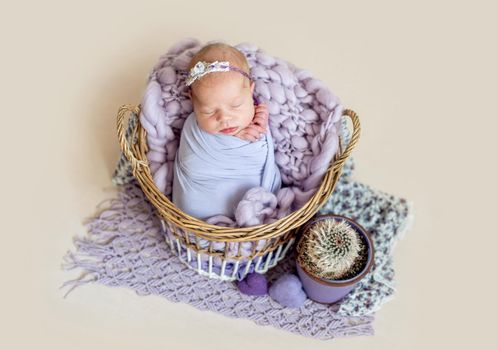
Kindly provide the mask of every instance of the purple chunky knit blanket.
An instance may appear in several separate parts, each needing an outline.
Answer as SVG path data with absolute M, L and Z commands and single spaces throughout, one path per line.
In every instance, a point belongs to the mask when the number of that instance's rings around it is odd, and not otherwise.
M 223 215 L 215 215 L 204 219 L 211 224 L 222 225 L 231 219 L 236 219 L 229 224 L 234 227 L 250 226 L 271 222 L 283 217 L 303 206 L 315 194 L 338 148 L 340 125 L 344 108 L 338 97 L 333 94 L 322 81 L 314 78 L 310 72 L 299 68 L 285 60 L 272 56 L 253 44 L 244 43 L 234 46 L 244 54 L 250 67 L 250 75 L 255 84 L 254 95 L 257 101 L 267 104 L 269 115 L 269 125 L 274 159 L 279 169 L 283 187 L 277 191 L 257 191 L 248 193 L 241 204 L 229 203 L 235 208 L 235 216 L 230 218 Z M 172 190 L 174 162 L 183 125 L 192 111 L 192 103 L 187 94 L 186 78 L 188 65 L 191 59 L 204 45 L 196 39 L 189 38 L 177 42 L 161 57 L 150 73 L 141 103 L 140 122 L 147 133 L 147 143 L 149 147 L 147 157 L 154 182 L 162 193 L 170 197 Z M 227 155 L 208 151 L 208 158 L 218 162 L 224 162 Z M 189 209 L 203 207 L 201 199 L 198 203 L 191 203 Z M 193 197 L 197 198 L 203 194 L 202 190 L 195 188 Z M 270 196 L 275 205 L 268 205 L 264 198 Z M 211 208 L 214 212 L 228 204 L 222 203 L 219 208 Z M 198 146 L 197 156 L 202 153 Z M 199 139 L 192 136 L 192 141 Z M 187 181 L 186 176 L 181 181 Z M 272 160 L 267 164 L 273 164 Z

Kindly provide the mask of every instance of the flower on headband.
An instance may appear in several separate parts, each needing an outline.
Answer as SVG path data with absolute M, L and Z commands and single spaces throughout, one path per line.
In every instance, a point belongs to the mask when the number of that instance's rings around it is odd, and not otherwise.
M 206 68 L 204 62 L 200 61 L 196 63 L 196 64 L 192 69 L 190 73 L 190 75 L 198 75 L 204 73 L 204 72 Z

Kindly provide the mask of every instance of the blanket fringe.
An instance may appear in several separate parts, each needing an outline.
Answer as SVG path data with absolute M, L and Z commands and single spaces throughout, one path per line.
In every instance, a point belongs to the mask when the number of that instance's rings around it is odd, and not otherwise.
M 63 258 L 62 269 L 66 271 L 77 269 L 83 270 L 80 276 L 63 284 L 60 289 L 71 287 L 65 294 L 64 299 L 76 288 L 82 285 L 100 281 L 101 276 L 105 275 L 106 262 L 116 254 L 115 249 L 120 248 L 114 246 L 114 241 L 123 235 L 128 236 L 132 227 L 139 226 L 139 222 L 149 221 L 152 217 L 153 213 L 146 202 L 145 196 L 137 184 L 131 183 L 119 188 L 115 197 L 106 199 L 97 204 L 96 214 L 92 217 L 85 218 L 83 222 L 88 234 L 84 237 L 75 237 L 74 242 L 76 253 L 69 251 Z M 134 232 L 140 233 L 139 229 Z
M 82 259 L 80 254 L 76 255 L 69 251 L 63 258 L 62 270 L 69 271 L 77 268 L 83 270 L 79 277 L 65 282 L 61 285 L 59 289 L 69 288 L 62 298 L 65 298 L 77 287 L 91 283 L 97 282 L 99 278 L 98 269 L 99 271 L 99 265 L 103 262 L 87 260 Z

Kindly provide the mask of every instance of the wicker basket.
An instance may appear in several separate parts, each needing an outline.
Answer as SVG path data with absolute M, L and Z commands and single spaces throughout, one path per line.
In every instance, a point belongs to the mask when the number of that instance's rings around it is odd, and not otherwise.
M 165 236 L 171 248 L 185 264 L 199 273 L 208 277 L 226 280 L 242 279 L 249 271 L 264 273 L 283 259 L 294 241 L 298 228 L 309 220 L 328 199 L 334 189 L 346 160 L 357 143 L 360 133 L 359 117 L 349 108 L 342 113 L 351 119 L 353 128 L 351 139 L 345 150 L 340 147 L 325 175 L 319 188 L 309 201 L 299 209 L 273 223 L 243 228 L 235 228 L 212 225 L 188 215 L 175 206 L 157 187 L 153 180 L 146 155 L 148 148 L 146 140 L 146 131 L 138 121 L 130 139 L 136 141 L 130 145 L 125 136 L 127 125 L 124 118 L 130 113 L 139 116 L 141 106 L 122 105 L 117 114 L 117 131 L 121 149 L 131 164 L 133 175 L 146 196 L 156 209 L 161 221 Z M 240 247 L 245 244 L 250 244 L 252 248 L 249 255 L 240 253 Z M 233 254 L 233 246 L 237 247 L 237 253 Z

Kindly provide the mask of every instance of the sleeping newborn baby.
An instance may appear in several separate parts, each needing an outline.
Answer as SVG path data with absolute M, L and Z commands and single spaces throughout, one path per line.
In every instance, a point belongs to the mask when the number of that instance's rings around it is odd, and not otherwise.
M 193 56 L 189 65 L 189 73 L 186 83 L 190 88 L 189 95 L 193 104 L 193 111 L 186 119 L 182 129 L 179 147 L 175 158 L 172 197 L 173 203 L 181 210 L 192 216 L 203 220 L 218 215 L 222 215 L 233 218 L 237 205 L 248 190 L 255 187 L 261 187 L 275 194 L 281 188 L 281 176 L 274 159 L 273 142 L 269 131 L 267 106 L 258 103 L 253 96 L 254 84 L 249 75 L 250 68 L 244 55 L 235 48 L 225 44 L 217 43 L 205 46 Z

